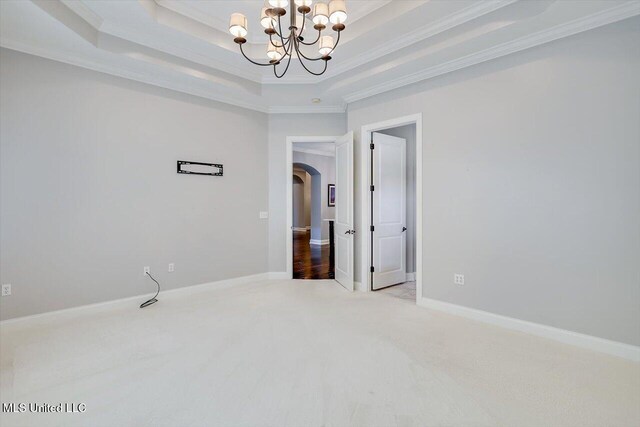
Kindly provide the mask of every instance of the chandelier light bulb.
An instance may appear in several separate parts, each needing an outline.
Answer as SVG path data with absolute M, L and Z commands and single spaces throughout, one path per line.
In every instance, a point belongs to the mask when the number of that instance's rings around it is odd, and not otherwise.
M 270 61 L 279 61 L 284 55 L 284 50 L 282 47 L 279 42 L 275 41 L 273 43 L 269 42 L 267 46 L 267 57 L 268 57 Z
M 266 29 L 270 28 L 274 28 L 275 24 L 275 21 L 272 16 L 268 15 L 266 11 L 269 9 L 265 7 L 263 7 L 261 12 L 261 16 L 260 21 L 261 25 Z
M 269 3 L 272 7 L 277 8 L 285 8 L 288 6 L 289 2 L 288 0 L 269 0 Z
M 320 76 L 326 72 L 332 54 L 340 42 L 342 33 L 345 28 L 344 23 L 347 19 L 346 4 L 345 0 L 335 0 L 320 2 L 315 2 L 311 0 L 264 0 L 260 12 L 260 25 L 264 28 L 264 32 L 269 38 L 266 48 L 266 55 L 269 61 L 254 59 L 245 51 L 248 31 L 247 18 L 242 13 L 233 13 L 230 18 L 229 31 L 235 37 L 233 41 L 237 44 L 241 54 L 252 64 L 265 67 L 271 67 L 276 78 L 280 79 L 287 73 L 292 60 L 297 60 L 308 73 L 315 76 Z M 303 53 L 303 44 L 311 49 L 317 49 L 318 55 L 307 56 Z M 322 35 L 329 22 L 333 23 L 332 28 L 336 36 Z M 288 14 L 286 21 L 282 23 L 282 17 Z M 309 22 L 305 21 L 308 16 Z
M 247 18 L 243 14 L 239 13 L 233 13 L 230 19 L 229 30 L 232 35 L 236 37 L 244 38 L 248 33 L 247 26 Z
M 333 37 L 331 36 L 322 36 L 320 39 L 319 48 L 319 52 L 323 57 L 329 55 L 333 49 L 334 45 Z
M 313 10 L 313 20 L 314 24 L 319 25 L 325 26 L 329 21 L 329 9 L 327 3 L 315 3 Z
M 347 20 L 347 16 L 346 5 L 344 0 L 331 0 L 329 4 L 329 20 L 334 24 L 343 24 Z

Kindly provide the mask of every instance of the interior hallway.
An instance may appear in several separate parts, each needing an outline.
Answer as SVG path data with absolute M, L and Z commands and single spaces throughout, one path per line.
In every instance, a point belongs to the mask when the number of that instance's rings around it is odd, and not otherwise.
M 497 426 L 640 426 L 640 365 L 625 360 L 415 306 L 379 293 L 348 293 L 334 281 L 265 281 L 219 289 L 194 288 L 160 295 L 158 303 L 144 310 L 137 309 L 138 300 L 115 304 L 66 317 L 52 315 L 1 326 L 2 345 L 0 351 L 3 402 L 83 402 L 88 406 L 84 414 L 1 414 L 3 427 L 20 425 L 57 426 L 185 426 L 189 425 L 278 426 Z
M 330 254 L 330 245 L 309 245 L 311 231 L 302 232 L 298 231 L 293 233 L 293 279 L 334 279 L 334 267 L 331 263 Z

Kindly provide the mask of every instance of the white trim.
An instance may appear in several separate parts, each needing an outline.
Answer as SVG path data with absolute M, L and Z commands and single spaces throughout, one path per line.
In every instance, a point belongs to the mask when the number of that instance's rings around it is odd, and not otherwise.
M 364 99 L 395 89 L 445 74 L 524 50 L 579 33 L 628 18 L 640 14 L 640 2 L 631 1 L 606 10 L 543 30 L 536 33 L 530 34 L 454 60 L 423 69 L 415 73 L 410 74 L 372 86 L 363 90 L 353 92 L 344 95 L 344 100 L 349 103 Z
M 160 78 L 155 73 L 151 74 L 141 74 L 127 69 L 114 67 L 110 65 L 98 63 L 88 59 L 78 57 L 71 53 L 60 50 L 44 49 L 23 43 L 3 38 L 0 41 L 0 47 L 21 52 L 94 71 L 151 85 L 222 103 L 250 110 L 264 113 L 268 113 L 268 107 L 254 103 L 239 101 L 234 97 L 221 95 L 219 91 L 213 90 L 209 92 L 194 90 L 192 85 L 183 81 L 178 83 Z
M 286 280 L 289 278 L 286 272 L 269 272 L 268 275 L 269 280 Z
M 294 227 L 291 229 L 295 232 L 306 232 L 308 229 L 305 227 Z
M 239 101 L 234 97 L 222 95 L 218 91 L 206 92 L 195 89 L 188 83 L 165 80 L 155 75 L 145 75 L 123 68 L 100 63 L 85 58 L 81 58 L 72 53 L 60 50 L 46 49 L 8 39 L 3 37 L 0 41 L 0 47 L 40 57 L 78 67 L 155 86 L 237 107 L 269 114 L 285 114 L 289 113 L 304 114 L 325 114 L 336 113 L 343 114 L 346 110 L 346 105 L 327 106 L 266 106 L 250 102 Z
M 310 239 L 310 245 L 319 245 L 319 246 L 323 245 L 327 245 L 331 242 L 330 241 L 329 239 L 320 240 L 314 239 Z
M 354 291 L 362 291 L 364 290 L 362 286 L 362 282 L 360 282 L 354 281 Z
M 466 23 L 514 3 L 519 0 L 485 0 L 476 2 L 469 6 L 444 17 L 429 25 L 420 26 L 399 38 L 395 38 L 372 48 L 366 49 L 358 54 L 344 59 L 333 67 L 325 74 L 313 80 L 307 76 L 296 76 L 295 82 L 290 80 L 286 82 L 273 76 L 263 76 L 262 84 L 284 84 L 288 83 L 301 84 L 310 84 L 327 80 L 333 78 L 351 70 L 377 60 L 406 47 L 435 36 L 443 32 Z
M 293 275 L 293 208 L 292 204 L 293 184 L 291 178 L 285 179 L 286 185 L 286 227 L 285 231 L 286 235 L 285 241 L 286 245 L 286 270 L 287 278 L 292 279 Z M 286 136 L 286 142 L 285 153 L 286 159 L 285 163 L 286 177 L 291 177 L 293 174 L 293 142 L 335 142 L 339 136 Z
M 417 302 L 420 306 L 436 310 L 517 331 L 526 333 L 591 350 L 640 362 L 640 347 L 601 338 L 554 327 L 500 315 L 476 309 L 427 298 L 420 298 Z
M 308 154 L 318 155 L 330 157 L 335 157 L 335 153 L 330 153 L 325 151 L 307 148 L 297 147 L 294 144 L 293 149 L 293 151 Z
M 345 94 L 338 105 L 274 106 L 265 105 L 268 100 L 253 101 L 241 101 L 231 96 L 221 94 L 215 90 L 197 89 L 188 79 L 178 82 L 160 78 L 154 74 L 143 73 L 94 61 L 61 49 L 44 48 L 28 43 L 2 38 L 0 46 L 10 49 L 120 77 L 255 111 L 271 114 L 296 114 L 344 113 L 350 103 L 377 95 L 385 92 L 537 46 L 556 40 L 635 16 L 640 14 L 640 1 L 628 1 L 605 10 L 491 47 L 487 49 L 392 80 L 388 80 L 365 89 Z M 359 55 L 342 62 L 321 77 L 298 76 L 290 75 L 286 80 L 257 75 L 246 68 L 227 63 L 222 67 L 197 53 L 189 51 L 188 55 L 172 46 L 160 50 L 208 67 L 237 75 L 261 85 L 270 84 L 316 84 L 375 59 Z M 422 27 L 409 37 L 416 42 L 420 38 L 427 38 L 513 3 L 513 0 L 492 0 L 485 2 L 478 2 L 439 21 L 428 27 Z M 102 20 L 79 2 L 64 0 L 64 5 L 78 15 L 94 29 L 96 39 L 102 34 L 120 37 L 130 42 L 157 49 L 156 43 L 140 34 L 133 34 Z M 380 45 L 378 54 L 395 51 L 392 44 Z M 392 42 L 404 42 L 409 38 L 405 36 Z M 374 51 L 368 51 L 361 54 L 366 55 Z
M 416 280 L 416 273 L 414 272 L 410 273 L 406 273 L 406 280 L 407 282 L 411 282 Z
M 317 105 L 295 106 L 269 106 L 267 112 L 270 114 L 317 114 L 346 113 L 346 103 L 338 105 L 322 105 L 324 106 Z M 288 80 L 287 84 L 292 84 Z M 313 83 L 317 83 L 315 80 Z
M 83 314 L 90 314 L 100 312 L 108 308 L 115 307 L 130 307 L 135 310 L 151 293 L 146 293 L 140 295 L 102 302 L 74 307 L 4 320 L 0 322 L 0 326 L 4 327 L 15 324 L 21 324 L 41 321 L 48 322 L 55 318 L 68 318 L 77 316 Z M 265 280 L 276 279 L 280 279 L 283 273 L 260 273 L 252 275 L 226 279 L 218 281 L 166 290 L 160 290 L 159 301 L 177 295 L 189 295 L 208 290 L 229 288 L 228 287 Z
M 415 124 L 416 128 L 416 274 L 416 303 L 422 298 L 422 291 L 423 283 L 422 278 L 423 216 L 422 173 L 423 155 L 422 112 L 411 115 L 366 125 L 361 127 L 360 138 L 360 185 L 361 197 L 360 201 L 361 225 L 364 230 L 368 229 L 369 223 L 369 209 L 363 208 L 370 205 L 370 159 L 369 144 L 371 132 L 407 125 Z M 360 250 L 361 266 L 361 283 L 364 291 L 370 291 L 369 268 L 370 264 L 370 234 L 365 231 L 362 235 Z

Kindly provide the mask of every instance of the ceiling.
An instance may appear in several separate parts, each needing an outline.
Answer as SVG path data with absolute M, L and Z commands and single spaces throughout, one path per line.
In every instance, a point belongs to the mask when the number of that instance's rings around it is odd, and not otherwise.
M 347 104 L 426 79 L 431 78 L 640 14 L 640 1 L 618 0 L 401 0 L 367 1 L 347 0 L 349 18 L 339 46 L 333 54 L 326 74 L 318 77 L 308 74 L 296 63 L 284 78 L 276 79 L 270 67 L 258 67 L 249 63 L 241 55 L 227 30 L 229 14 L 239 11 L 245 14 L 250 22 L 246 52 L 255 60 L 264 61 L 266 40 L 258 21 L 262 1 L 147 0 L 1 0 L 0 5 L 0 46 L 254 110 L 271 113 L 301 113 L 344 112 Z M 320 98 L 322 102 L 312 103 L 313 98 Z

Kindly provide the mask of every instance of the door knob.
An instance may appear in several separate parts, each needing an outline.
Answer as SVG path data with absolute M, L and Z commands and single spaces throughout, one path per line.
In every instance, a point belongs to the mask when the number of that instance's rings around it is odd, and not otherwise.
M 343 234 L 355 234 L 355 230 L 348 230 Z
M 404 232 L 408 229 L 405 227 L 404 227 L 402 228 L 402 232 Z

